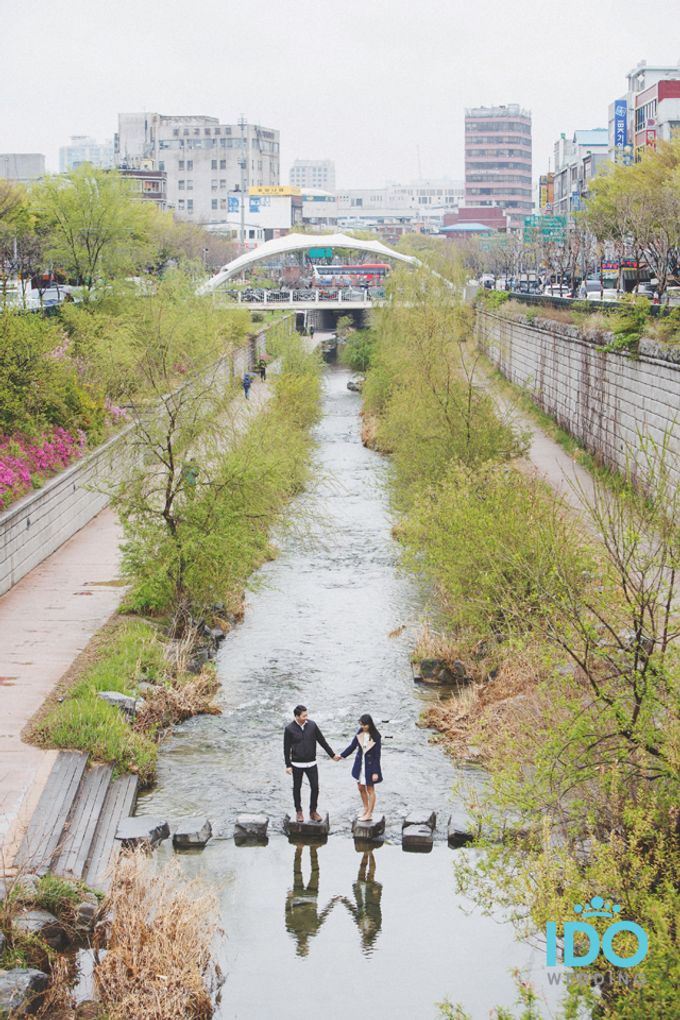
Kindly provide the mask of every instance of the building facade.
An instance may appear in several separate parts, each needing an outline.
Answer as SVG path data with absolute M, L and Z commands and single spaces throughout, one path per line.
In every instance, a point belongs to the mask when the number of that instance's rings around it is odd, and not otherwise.
M 289 183 L 302 189 L 314 188 L 332 192 L 336 191 L 335 164 L 333 160 L 326 159 L 320 160 L 314 160 L 296 159 L 291 167 L 289 177 Z
M 45 155 L 36 153 L 0 153 L 0 178 L 6 179 L 25 184 L 43 178 L 45 174 Z
M 642 61 L 626 75 L 626 92 L 609 105 L 609 159 L 627 164 L 639 159 L 646 148 L 655 148 L 657 141 L 668 141 L 680 135 L 680 65 L 647 65 L 646 61 Z
M 146 168 L 118 168 L 118 173 L 125 179 L 131 182 L 132 189 L 144 202 L 154 202 L 162 212 L 167 208 L 167 174 L 163 171 Z
M 84 163 L 88 163 L 95 167 L 108 170 L 114 166 L 113 140 L 108 140 L 103 143 L 98 143 L 94 138 L 87 136 L 71 136 L 69 144 L 59 148 L 59 167 L 60 173 L 65 173 L 77 168 Z
M 465 204 L 472 207 L 498 206 L 507 212 L 512 229 L 522 227 L 524 218 L 532 214 L 532 131 L 531 114 L 516 104 L 501 106 L 472 108 L 465 110 Z
M 250 187 L 279 185 L 279 131 L 244 122 L 225 124 L 210 116 L 168 116 L 155 113 L 119 114 L 118 132 L 114 140 L 115 165 L 132 169 L 141 167 L 146 160 L 152 168 L 167 174 L 167 206 L 180 219 L 203 224 L 227 223 L 233 214 L 240 216 L 242 197 L 247 204 Z
M 577 130 L 571 138 L 561 135 L 554 147 L 554 163 L 555 167 L 552 184 L 553 196 L 552 207 L 541 211 L 569 217 L 582 209 L 588 196 L 591 182 L 609 163 L 609 135 L 607 127 L 588 130 Z
M 442 224 L 445 214 L 457 210 L 462 203 L 463 195 L 462 182 L 445 178 L 441 179 L 421 179 L 404 184 L 389 184 L 381 188 L 363 189 L 349 189 L 337 192 L 337 205 L 338 227 L 345 229 L 355 228 L 373 230 L 387 240 L 396 241 L 403 233 L 428 231 L 436 232 Z

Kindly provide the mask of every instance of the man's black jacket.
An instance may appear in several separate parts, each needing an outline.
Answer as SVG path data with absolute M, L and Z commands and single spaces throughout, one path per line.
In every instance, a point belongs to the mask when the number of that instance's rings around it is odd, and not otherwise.
M 335 753 L 325 739 L 316 723 L 308 719 L 303 728 L 294 720 L 286 726 L 284 732 L 284 756 L 286 767 L 290 767 L 292 762 L 314 762 L 316 757 L 316 743 L 320 745 L 331 758 Z

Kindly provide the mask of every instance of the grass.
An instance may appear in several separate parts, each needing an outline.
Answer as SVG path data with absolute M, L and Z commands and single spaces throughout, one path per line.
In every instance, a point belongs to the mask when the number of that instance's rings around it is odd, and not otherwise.
M 145 620 L 123 617 L 112 622 L 97 637 L 68 679 L 68 686 L 62 685 L 37 718 L 28 734 L 29 739 L 42 746 L 85 751 L 95 760 L 112 763 L 116 775 L 131 771 L 138 775 L 143 786 L 150 784 L 155 776 L 158 740 L 164 728 L 199 711 L 216 711 L 212 703 L 217 684 L 213 671 L 207 669 L 197 676 L 183 672 L 183 664 L 168 658 L 163 637 L 155 625 Z M 130 696 L 137 696 L 140 682 L 157 683 L 157 690 L 145 697 L 145 704 L 133 726 L 117 708 L 97 697 L 100 691 L 115 691 Z

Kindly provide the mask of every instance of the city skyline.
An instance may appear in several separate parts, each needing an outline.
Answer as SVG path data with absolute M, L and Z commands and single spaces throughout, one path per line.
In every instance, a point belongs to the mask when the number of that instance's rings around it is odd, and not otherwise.
M 58 0 L 40 15 L 40 32 L 36 32 L 34 9 L 12 9 L 15 39 L 27 41 L 8 50 L 0 74 L 6 110 L 0 121 L 0 152 L 44 152 L 49 170 L 58 171 L 58 151 L 72 135 L 89 135 L 101 140 L 113 136 L 119 112 L 159 109 L 177 115 L 204 114 L 235 122 L 242 114 L 250 121 L 270 125 L 281 133 L 281 181 L 285 181 L 296 157 L 335 160 L 338 188 L 377 187 L 388 181 L 435 177 L 463 179 L 465 107 L 516 103 L 533 113 L 533 179 L 546 170 L 559 134 L 606 126 L 608 104 L 624 89 L 626 72 L 639 61 L 676 63 L 680 46 L 658 37 L 666 7 L 656 0 L 648 2 L 645 19 L 628 17 L 640 9 L 627 0 L 608 2 L 595 9 L 578 0 L 566 12 L 554 11 L 546 24 L 541 3 L 529 0 L 520 19 L 497 0 L 484 0 L 471 11 L 465 4 L 426 0 L 419 6 L 414 31 L 414 8 L 403 0 L 375 0 L 370 7 L 348 0 L 340 10 L 325 0 L 310 11 L 295 0 L 254 0 L 246 11 L 231 1 L 198 0 L 188 21 L 183 4 L 168 0 L 159 19 L 149 6 L 122 0 L 114 14 L 77 0 Z M 29 54 L 41 76 L 27 77 L 24 70 Z

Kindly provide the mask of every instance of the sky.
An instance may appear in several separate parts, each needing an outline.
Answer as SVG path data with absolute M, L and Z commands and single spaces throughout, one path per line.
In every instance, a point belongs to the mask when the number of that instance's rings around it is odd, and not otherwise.
M 387 181 L 408 181 L 421 176 L 463 178 L 464 107 L 516 103 L 533 112 L 534 175 L 546 172 L 556 138 L 582 128 L 606 127 L 608 103 L 624 91 L 626 72 L 639 62 L 677 64 L 680 60 L 680 34 L 673 10 L 680 0 L 572 0 L 560 6 L 547 0 L 240 0 L 36 0 L 30 3 L 0 0 L 0 152 L 43 152 L 50 170 L 58 171 L 58 149 L 75 133 L 110 139 L 117 128 L 117 113 L 147 110 L 167 114 L 208 114 L 230 124 L 243 117 L 281 132 L 281 182 L 287 182 L 289 165 L 296 157 L 335 159 L 337 187 L 380 187 Z

